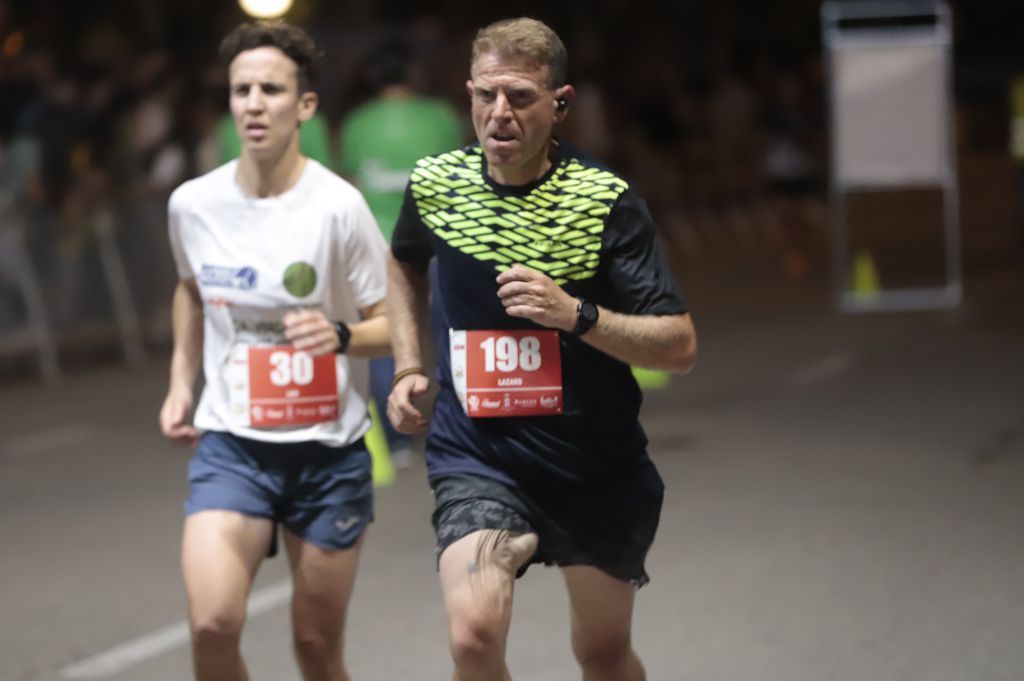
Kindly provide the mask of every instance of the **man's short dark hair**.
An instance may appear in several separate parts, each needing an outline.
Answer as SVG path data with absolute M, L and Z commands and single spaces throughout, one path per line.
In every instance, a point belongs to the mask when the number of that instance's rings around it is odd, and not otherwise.
M 387 86 L 401 84 L 409 84 L 411 77 L 410 73 L 414 60 L 414 52 L 412 43 L 406 36 L 394 34 L 384 37 L 369 51 L 364 62 L 367 81 L 375 92 Z
M 317 48 L 312 38 L 302 29 L 284 22 L 268 23 L 248 22 L 240 25 L 230 32 L 222 41 L 219 50 L 220 56 L 227 66 L 242 52 L 266 46 L 278 48 L 296 64 L 299 93 L 311 91 L 316 78 L 322 54 Z
M 522 61 L 529 64 L 548 68 L 549 88 L 556 88 L 564 85 L 566 81 L 568 58 L 566 49 L 560 38 L 549 26 L 538 20 L 527 17 L 501 20 L 487 26 L 478 32 L 472 46 L 472 64 L 484 54 L 494 54 L 504 59 Z

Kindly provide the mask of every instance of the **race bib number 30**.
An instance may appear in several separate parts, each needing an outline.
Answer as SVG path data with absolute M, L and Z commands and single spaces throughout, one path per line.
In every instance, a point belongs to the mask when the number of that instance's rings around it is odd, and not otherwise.
M 240 345 L 235 347 L 232 355 L 231 386 L 233 408 L 238 416 L 251 427 L 261 428 L 312 424 L 337 419 L 339 414 L 336 360 L 334 353 L 314 356 L 289 346 L 254 346 Z
M 561 414 L 563 406 L 561 362 L 558 332 L 553 330 L 520 331 L 462 330 L 450 330 L 450 350 L 452 377 L 456 393 L 466 413 L 472 417 L 499 417 Z

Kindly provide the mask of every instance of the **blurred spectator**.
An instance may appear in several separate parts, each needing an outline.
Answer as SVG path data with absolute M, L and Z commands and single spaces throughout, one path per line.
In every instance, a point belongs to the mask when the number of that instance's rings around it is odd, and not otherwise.
M 818 193 L 817 176 L 811 150 L 811 128 L 803 105 L 801 84 L 797 74 L 788 71 L 773 69 L 767 79 L 767 92 L 763 98 L 760 121 L 764 139 L 763 148 L 763 172 L 769 193 L 768 201 L 771 218 L 780 230 L 785 243 L 784 268 L 791 276 L 801 276 L 806 272 L 807 260 L 814 236 L 813 226 L 809 220 L 806 202 Z
M 16 270 L 23 256 L 22 241 L 26 199 L 34 184 L 38 187 L 39 152 L 34 140 L 24 137 L 13 140 L 8 144 L 4 134 L 0 131 L 0 331 L 16 327 L 25 317 L 25 311 Z
M 187 148 L 186 117 L 179 114 L 185 86 L 171 56 L 164 53 L 152 52 L 141 60 L 142 66 L 134 76 L 136 90 L 132 102 L 118 119 L 111 146 L 110 171 L 115 191 L 112 197 L 117 238 L 131 285 L 131 298 L 138 309 L 145 311 L 143 321 L 153 328 L 165 328 L 168 315 L 168 302 L 176 277 L 172 260 L 166 248 L 158 247 L 166 237 L 166 202 L 172 190 L 194 173 Z
M 352 111 L 343 122 L 339 135 L 339 169 L 346 176 L 354 180 L 365 196 L 386 238 L 390 238 L 410 173 L 419 158 L 460 146 L 466 141 L 458 119 L 452 107 L 443 101 L 424 96 L 415 88 L 413 71 L 416 67 L 412 46 L 405 37 L 386 38 L 368 54 L 362 76 L 370 85 L 373 97 Z
M 398 216 L 410 174 L 418 159 L 459 147 L 465 142 L 458 118 L 452 107 L 445 102 L 425 96 L 415 88 L 417 63 L 412 44 L 406 36 L 387 36 L 368 53 L 362 71 L 362 77 L 373 94 L 371 98 L 351 112 L 342 125 L 339 135 L 339 171 L 353 182 L 363 193 L 385 238 L 389 240 Z M 395 464 L 400 466 L 406 463 L 410 454 L 409 437 L 398 433 L 383 416 L 394 373 L 394 362 L 390 356 L 371 360 L 371 391 Z
M 1019 246 L 1024 251 L 1024 75 L 1013 78 L 1010 87 L 1011 126 L 1010 141 L 1010 153 L 1015 165 L 1017 198 L 1017 223 Z

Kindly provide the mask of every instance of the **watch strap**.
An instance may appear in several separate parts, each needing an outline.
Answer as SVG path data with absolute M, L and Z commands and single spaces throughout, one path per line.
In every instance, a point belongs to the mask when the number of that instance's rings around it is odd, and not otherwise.
M 576 325 L 572 332 L 572 336 L 579 337 L 585 334 L 596 324 L 598 317 L 598 312 L 595 305 L 581 297 L 577 297 L 577 312 Z
M 351 341 L 352 332 L 346 323 L 342 321 L 333 321 L 332 323 L 339 342 L 339 347 L 334 351 L 339 354 L 342 354 L 346 352 Z

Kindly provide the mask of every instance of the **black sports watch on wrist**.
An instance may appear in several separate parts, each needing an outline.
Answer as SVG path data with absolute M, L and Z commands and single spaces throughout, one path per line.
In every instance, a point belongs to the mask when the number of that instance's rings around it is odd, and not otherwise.
M 576 299 L 578 300 L 576 325 L 572 332 L 572 336 L 580 337 L 587 333 L 598 321 L 599 313 L 598 307 L 595 304 L 580 297 Z
M 346 352 L 351 340 L 352 332 L 346 323 L 342 321 L 333 321 L 332 323 L 339 342 L 339 347 L 334 351 L 338 354 L 342 354 Z

